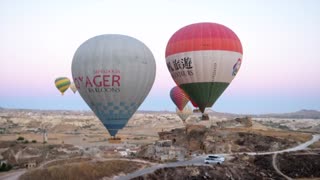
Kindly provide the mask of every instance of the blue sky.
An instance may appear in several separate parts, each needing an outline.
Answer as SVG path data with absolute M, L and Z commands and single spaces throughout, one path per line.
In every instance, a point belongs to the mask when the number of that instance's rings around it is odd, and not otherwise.
M 186 25 L 199 22 L 214 22 L 223 24 L 232 29 L 241 40 L 244 52 L 243 63 L 238 75 L 212 108 L 216 111 L 239 113 L 252 113 L 289 112 L 301 109 L 313 109 L 320 110 L 320 80 L 319 76 L 320 58 L 318 42 L 320 42 L 320 1 L 314 0 L 280 0 L 260 1 L 256 0 L 232 1 L 199 0 L 195 1 L 178 0 L 154 1 L 141 0 L 131 1 L 127 0 L 59 1 L 31 0 L 26 1 L 10 0 L 2 0 L 0 4 L 0 65 L 1 69 L 0 74 L 1 87 L 0 92 L 0 106 L 10 108 L 61 109 L 89 109 L 80 96 L 68 90 L 64 97 L 60 95 L 53 83 L 56 77 L 64 76 L 71 77 L 71 65 L 73 54 L 80 44 L 91 37 L 102 34 L 122 34 L 134 37 L 145 43 L 153 52 L 157 65 L 156 79 L 153 88 L 139 110 L 170 110 L 174 111 L 175 107 L 169 96 L 169 91 L 175 85 L 165 64 L 165 48 L 168 41 L 174 32 Z

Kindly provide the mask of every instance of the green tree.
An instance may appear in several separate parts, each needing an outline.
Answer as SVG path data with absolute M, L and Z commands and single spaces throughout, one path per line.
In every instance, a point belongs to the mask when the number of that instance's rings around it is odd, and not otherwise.
M 11 164 L 3 163 L 2 164 L 0 167 L 0 172 L 7 171 L 11 170 L 12 169 L 12 165 Z
M 0 171 L 5 171 L 6 167 L 6 163 L 2 163 L 1 168 L 0 166 Z

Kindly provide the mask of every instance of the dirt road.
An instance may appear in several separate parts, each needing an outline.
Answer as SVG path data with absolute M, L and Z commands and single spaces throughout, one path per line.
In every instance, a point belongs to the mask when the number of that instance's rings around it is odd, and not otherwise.
M 277 171 L 276 172 L 288 180 L 292 180 L 293 179 L 289 177 L 284 174 L 278 169 L 277 164 L 276 157 L 277 159 L 277 154 L 276 152 L 273 156 L 272 161 L 273 168 Z
M 313 135 L 313 138 L 311 140 L 297 146 L 293 148 L 288 149 L 280 151 L 274 153 L 272 160 L 272 163 L 273 167 L 276 171 L 276 172 L 288 180 L 292 180 L 293 179 L 289 177 L 284 174 L 278 169 L 277 164 L 277 154 L 283 152 L 288 152 L 301 150 L 305 149 L 309 146 L 315 142 L 319 141 L 320 137 L 320 135 Z

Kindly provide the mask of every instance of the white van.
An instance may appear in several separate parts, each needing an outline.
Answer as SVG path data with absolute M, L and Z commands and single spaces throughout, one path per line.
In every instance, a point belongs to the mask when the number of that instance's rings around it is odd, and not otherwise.
M 222 156 L 220 155 L 208 155 L 206 159 L 205 158 L 204 163 L 209 164 L 222 164 L 225 160 L 226 159 Z

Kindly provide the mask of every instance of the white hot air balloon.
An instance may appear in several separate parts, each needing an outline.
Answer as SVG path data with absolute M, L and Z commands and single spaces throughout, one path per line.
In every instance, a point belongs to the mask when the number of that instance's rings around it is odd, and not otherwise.
M 180 118 L 183 122 L 184 124 L 186 120 L 191 114 L 192 116 L 193 111 L 190 105 L 186 105 L 188 106 L 185 106 L 183 110 L 181 112 L 177 107 L 176 109 L 176 113 Z
M 73 93 L 76 93 L 77 89 L 73 81 L 72 83 L 71 83 L 69 88 L 71 89 Z
M 102 35 L 94 37 L 84 42 L 77 50 L 74 55 L 72 63 L 72 72 L 73 80 L 81 96 L 104 125 L 109 132 L 114 138 L 118 131 L 123 128 L 131 117 L 147 96 L 155 80 L 156 66 L 153 54 L 145 44 L 138 40 L 128 36 L 111 34 L 109 35 Z

